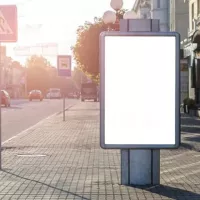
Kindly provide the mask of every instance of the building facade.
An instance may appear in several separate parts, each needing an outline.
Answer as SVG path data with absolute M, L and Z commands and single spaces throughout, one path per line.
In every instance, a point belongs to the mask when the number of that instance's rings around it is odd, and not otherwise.
M 136 0 L 133 6 L 132 10 L 137 14 L 138 18 L 142 18 L 149 19 L 151 18 L 151 0 Z
M 183 0 L 136 0 L 134 4 L 133 9 L 139 18 L 146 18 L 159 19 L 160 21 L 160 31 L 166 32 L 167 31 L 175 31 L 179 33 L 180 33 L 181 38 L 185 38 L 187 36 L 189 24 L 189 4 Z M 182 56 L 180 61 L 181 65 L 181 97 L 180 101 L 183 102 L 184 98 L 188 97 L 189 86 L 188 75 L 188 60 Z M 181 55 L 183 55 L 183 51 L 181 49 Z M 167 60 L 167 56 L 166 54 L 166 58 Z
M 169 18 L 170 14 L 170 5 L 169 0 L 151 0 L 151 18 L 154 19 L 159 19 L 160 21 L 160 31 L 165 32 L 165 31 L 169 31 L 170 29 L 169 25 L 170 23 L 169 24 L 170 16 Z
M 170 17 L 169 15 L 170 29 L 171 31 L 175 31 L 179 32 L 181 37 L 181 41 L 186 38 L 188 34 L 189 22 L 189 6 L 188 1 L 180 0 L 170 0 Z
M 188 33 L 189 23 L 189 5 L 188 1 L 180 0 L 170 0 L 169 24 L 170 30 L 171 31 L 175 31 L 179 33 L 180 35 L 181 40 L 182 40 L 187 37 Z M 183 56 L 182 50 L 181 50 L 181 62 L 180 60 L 181 66 L 181 101 L 182 103 L 184 99 L 188 97 L 189 89 L 189 79 L 188 64 L 188 60 L 185 58 Z M 183 45 L 181 45 L 181 49 L 183 50 Z
M 185 3 L 189 5 L 189 25 L 187 37 L 181 42 L 184 47 L 184 58 L 188 59 L 189 77 L 189 97 L 195 99 L 196 103 L 200 104 L 200 53 L 200 0 L 185 0 Z
M 25 73 L 25 68 L 21 66 L 19 62 L 15 61 L 13 62 L 5 64 L 4 65 L 2 72 L 2 88 L 8 91 L 8 92 L 12 98 L 20 98 L 24 97 L 25 87 L 24 89 Z

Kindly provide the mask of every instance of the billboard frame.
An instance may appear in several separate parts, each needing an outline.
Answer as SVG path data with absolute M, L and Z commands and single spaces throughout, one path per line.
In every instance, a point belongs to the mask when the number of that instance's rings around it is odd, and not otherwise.
M 101 33 L 99 38 L 100 52 L 100 72 L 101 76 L 100 77 L 100 110 L 100 144 L 101 148 L 106 149 L 175 149 L 179 148 L 181 140 L 180 130 L 180 34 L 176 32 L 114 32 L 108 31 L 110 32 L 103 32 Z M 175 91 L 175 144 L 171 144 L 167 145 L 159 144 L 151 145 L 153 144 L 105 144 L 105 37 L 108 36 L 128 36 L 126 37 L 135 36 L 146 36 L 175 37 L 175 47 L 176 57 L 175 61 L 176 63 L 175 76 L 176 76 L 175 80 L 176 84 Z

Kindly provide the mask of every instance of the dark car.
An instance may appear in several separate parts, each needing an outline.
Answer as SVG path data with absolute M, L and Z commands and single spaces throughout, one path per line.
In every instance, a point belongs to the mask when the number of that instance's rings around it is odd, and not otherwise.
M 10 96 L 7 91 L 3 90 L 1 90 L 1 96 L 2 94 L 1 99 L 1 104 L 5 105 L 5 107 L 10 107 Z
M 41 91 L 39 90 L 32 90 L 29 94 L 29 100 L 32 101 L 33 99 L 37 99 L 41 101 L 43 100 L 43 96 Z

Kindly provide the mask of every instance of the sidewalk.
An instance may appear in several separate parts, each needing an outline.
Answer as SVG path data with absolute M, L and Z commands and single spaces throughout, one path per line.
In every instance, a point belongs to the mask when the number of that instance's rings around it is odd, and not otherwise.
M 59 200 L 66 199 L 119 200 L 156 200 L 177 199 L 200 200 L 200 153 L 196 150 L 190 150 L 187 145 L 177 150 L 161 150 L 161 186 L 146 188 L 139 188 L 123 186 L 120 185 L 120 150 L 104 150 L 99 147 L 99 107 L 98 103 L 88 102 L 84 102 L 76 105 L 66 112 L 66 122 L 62 122 L 62 114 L 49 118 L 15 138 L 9 141 L 3 145 L 3 169 L 0 173 L 0 199 L 5 200 L 9 199 L 13 200 L 18 199 L 22 200 L 45 199 Z M 183 117 L 184 124 L 193 123 L 194 119 Z M 185 139 L 188 145 L 191 145 L 190 141 Z M 183 135 L 192 136 L 191 132 Z M 198 141 L 194 144 L 198 145 Z

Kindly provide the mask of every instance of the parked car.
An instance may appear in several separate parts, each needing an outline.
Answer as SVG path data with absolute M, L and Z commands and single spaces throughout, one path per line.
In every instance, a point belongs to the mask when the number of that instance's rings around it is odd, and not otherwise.
M 70 98 L 74 98 L 74 94 L 75 93 L 71 92 L 67 94 L 67 97 Z
M 61 90 L 58 88 L 50 88 L 48 96 L 50 99 L 59 99 L 63 96 L 61 94 Z
M 2 94 L 1 99 L 1 104 L 5 105 L 5 107 L 10 107 L 10 103 L 11 105 L 10 100 L 10 96 L 7 91 L 3 90 L 1 90 L 1 96 Z
M 32 90 L 29 94 L 29 100 L 32 101 L 33 99 L 37 99 L 41 101 L 43 100 L 43 96 L 41 91 L 39 90 Z
M 67 94 L 67 97 L 70 98 L 75 99 L 79 99 L 80 97 L 80 93 L 78 92 L 71 92 Z
M 50 93 L 49 91 L 46 95 L 46 98 L 49 99 L 50 99 Z
M 96 84 L 94 83 L 83 83 L 81 86 L 81 101 L 90 100 L 94 100 L 94 102 L 97 102 L 98 100 L 99 95 L 98 92 L 98 88 Z

